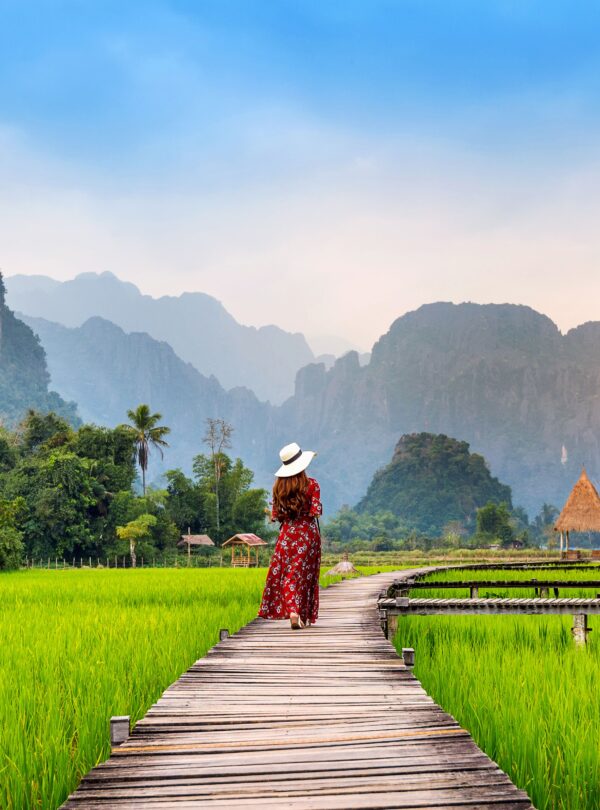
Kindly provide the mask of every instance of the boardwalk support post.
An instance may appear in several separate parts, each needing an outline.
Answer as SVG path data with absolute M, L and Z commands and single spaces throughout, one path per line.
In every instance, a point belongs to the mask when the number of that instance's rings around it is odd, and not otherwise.
M 226 639 L 230 636 L 230 633 L 228 629 L 220 629 L 219 632 L 219 640 L 220 642 L 225 640 Z
M 127 740 L 130 734 L 130 715 L 124 716 L 113 716 L 110 720 L 110 738 L 111 746 L 115 747 L 120 745 Z
M 587 643 L 587 635 L 592 630 L 588 626 L 588 615 L 584 613 L 573 614 L 573 625 L 571 630 L 576 646 L 585 646 Z
M 414 668 L 415 654 L 414 648 L 402 648 L 402 656 L 404 663 L 407 668 Z
M 479 598 L 479 587 L 475 586 L 471 586 L 473 587 L 470 587 L 470 598 L 473 599 Z
M 539 593 L 540 597 L 543 598 L 549 598 L 549 587 L 544 586 L 540 586 Z
M 387 614 L 387 610 L 383 609 L 379 611 L 380 622 L 382 631 L 386 639 L 388 638 L 388 629 Z

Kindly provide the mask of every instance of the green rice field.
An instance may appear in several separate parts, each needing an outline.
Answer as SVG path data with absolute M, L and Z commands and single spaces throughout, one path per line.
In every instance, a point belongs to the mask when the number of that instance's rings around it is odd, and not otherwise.
M 182 569 L 26 571 L 0 574 L 0 807 L 6 810 L 58 807 L 90 768 L 109 756 L 108 720 L 113 715 L 130 714 L 134 723 L 145 714 L 162 692 L 217 641 L 220 627 L 234 632 L 256 616 L 267 569 Z M 382 568 L 365 568 L 363 573 L 372 573 Z
M 595 810 L 600 807 L 600 644 L 598 617 L 590 617 L 591 632 L 587 649 L 577 649 L 571 639 L 571 616 L 413 616 L 400 619 L 396 647 L 415 647 L 416 674 L 429 694 L 468 730 L 482 749 L 506 771 L 517 785 L 528 792 L 538 810 Z M 600 571 L 543 571 L 456 571 L 432 575 L 436 580 L 493 579 L 581 579 L 581 589 L 560 591 L 560 596 L 594 597 L 598 589 L 585 588 L 585 579 L 599 578 Z M 480 589 L 480 596 L 533 597 L 532 589 Z M 469 595 L 458 589 L 413 590 L 413 597 L 459 597 Z

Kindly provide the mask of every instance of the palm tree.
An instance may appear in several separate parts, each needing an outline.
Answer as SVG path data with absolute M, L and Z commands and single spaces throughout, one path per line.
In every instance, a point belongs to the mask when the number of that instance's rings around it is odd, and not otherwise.
M 143 495 L 146 496 L 146 475 L 151 447 L 158 450 L 163 458 L 163 448 L 169 446 L 164 437 L 170 433 L 170 428 L 156 424 L 162 419 L 162 414 L 158 413 L 151 414 L 149 406 L 141 403 L 135 410 L 129 410 L 127 415 L 131 423 L 124 426 L 130 430 L 133 438 L 136 458 L 142 472 Z

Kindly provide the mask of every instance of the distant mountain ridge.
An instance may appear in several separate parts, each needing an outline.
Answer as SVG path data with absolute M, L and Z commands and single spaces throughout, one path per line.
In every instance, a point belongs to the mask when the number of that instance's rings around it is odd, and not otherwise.
M 239 324 L 216 299 L 203 293 L 185 293 L 177 297 L 167 296 L 156 299 L 142 293 L 135 285 L 120 280 L 110 272 L 100 274 L 88 273 L 80 274 L 70 281 L 60 282 L 44 276 L 13 276 L 7 279 L 7 295 L 12 308 L 30 317 L 38 317 L 70 327 L 79 327 L 90 318 L 98 316 L 110 321 L 128 332 L 145 332 L 157 340 L 167 342 L 183 360 L 191 363 L 205 376 L 215 375 L 226 389 L 242 385 L 252 389 L 260 399 L 279 403 L 292 394 L 296 371 L 313 360 L 314 356 L 303 335 L 290 333 L 273 325 L 256 328 Z
M 15 316 L 6 304 L 3 280 L 0 273 L 0 423 L 12 427 L 22 419 L 27 409 L 32 408 L 45 412 L 54 411 L 74 423 L 78 421 L 76 406 L 72 403 L 65 402 L 59 394 L 49 390 L 50 376 L 47 369 L 45 351 L 30 328 Z
M 535 512 L 544 501 L 561 505 L 584 463 L 600 473 L 600 323 L 585 324 L 563 336 L 550 319 L 525 306 L 436 303 L 424 306 L 397 319 L 374 347 L 370 363 L 362 368 L 355 352 L 337 360 L 331 371 L 314 363 L 298 372 L 295 395 L 280 408 L 284 421 L 306 436 L 306 441 L 320 449 L 322 477 L 330 482 L 333 502 L 353 503 L 363 495 L 373 473 L 389 458 L 400 435 L 421 432 L 442 433 L 470 443 L 472 452 L 481 453 L 489 462 L 493 474 L 512 487 L 515 502 Z
M 239 388 L 229 392 L 182 361 L 170 347 L 145 335 L 131 334 L 96 319 L 67 335 L 55 326 L 28 321 L 40 335 L 47 352 L 53 383 L 63 394 L 80 402 L 83 416 L 105 422 L 124 419 L 123 409 L 145 399 L 164 414 L 173 431 L 174 449 L 167 454 L 166 466 L 184 465 L 198 449 L 206 415 L 222 415 L 236 426 L 236 450 L 257 473 L 259 484 L 270 485 L 279 447 L 292 440 L 320 452 L 314 464 L 329 512 L 344 503 L 355 504 L 364 494 L 375 471 L 387 463 L 401 435 L 424 432 L 444 434 L 469 443 L 471 451 L 485 456 L 493 475 L 512 487 L 514 504 L 525 506 L 533 515 L 545 501 L 561 506 L 584 462 L 592 475 L 600 473 L 600 323 L 587 323 L 563 336 L 549 318 L 521 305 L 429 304 L 396 320 L 375 345 L 369 363 L 361 367 L 356 351 L 337 359 L 329 370 L 321 363 L 310 363 L 297 372 L 294 395 L 278 407 L 260 402 L 250 391 Z
M 144 402 L 163 415 L 162 421 L 172 428 L 164 463 L 153 453 L 150 468 L 151 481 L 163 470 L 179 466 L 190 472 L 192 457 L 203 450 L 202 440 L 206 417 L 223 417 L 235 426 L 233 452 L 245 459 L 251 458 L 264 478 L 264 463 L 256 445 L 256 430 L 265 431 L 271 406 L 258 400 L 252 391 L 242 388 L 225 391 L 216 378 L 203 376 L 192 365 L 181 360 L 167 343 L 157 341 L 145 333 L 126 333 L 119 327 L 99 317 L 90 318 L 81 327 L 70 328 L 44 320 L 20 316 L 39 336 L 47 351 L 49 368 L 53 385 L 77 402 L 83 419 L 97 424 L 113 426 L 127 421 L 127 410 Z

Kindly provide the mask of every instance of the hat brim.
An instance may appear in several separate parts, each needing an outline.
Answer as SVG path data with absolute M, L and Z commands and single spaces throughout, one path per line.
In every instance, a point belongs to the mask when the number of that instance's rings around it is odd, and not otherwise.
M 309 465 L 317 453 L 313 451 L 303 451 L 300 457 L 290 464 L 282 464 L 275 474 L 275 477 L 291 477 L 305 470 Z

